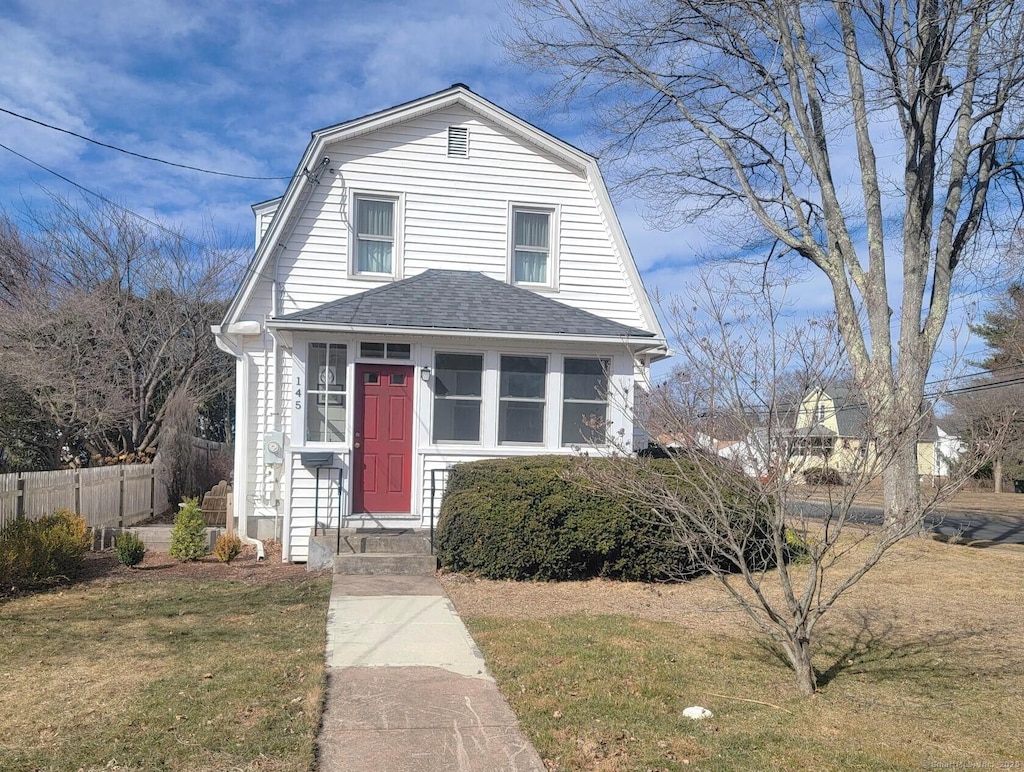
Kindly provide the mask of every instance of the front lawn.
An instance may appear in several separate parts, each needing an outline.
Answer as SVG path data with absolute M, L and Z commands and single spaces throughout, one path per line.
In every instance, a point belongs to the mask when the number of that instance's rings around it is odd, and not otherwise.
M 0 770 L 156 769 L 183 770 L 305 770 L 313 768 L 315 740 L 324 688 L 324 651 L 329 577 L 306 578 L 299 566 L 283 578 L 281 569 L 198 564 L 178 573 L 173 565 L 152 565 L 133 571 L 112 566 L 104 578 L 0 602 Z
M 1024 660 L 1019 653 L 1024 634 L 1024 550 L 976 550 L 917 539 L 903 544 L 856 588 L 823 624 L 815 655 L 821 692 L 810 700 L 800 697 L 786 664 L 749 629 L 744 617 L 728 605 L 710 578 L 679 585 L 646 585 L 609 582 L 527 583 L 449 580 L 448 589 L 527 734 L 553 770 L 752 770 L 963 768 L 1024 768 Z M 680 713 L 690 704 L 711 708 L 714 718 L 696 723 Z

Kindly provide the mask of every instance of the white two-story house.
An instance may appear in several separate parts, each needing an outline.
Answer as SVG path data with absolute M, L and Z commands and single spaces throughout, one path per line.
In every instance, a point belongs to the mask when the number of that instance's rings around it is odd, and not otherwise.
M 637 271 L 594 159 L 457 84 L 442 92 L 315 132 L 283 197 L 255 205 L 257 251 L 222 324 L 214 329 L 219 345 L 237 358 L 237 405 L 234 504 L 241 532 L 253 537 L 281 539 L 283 560 L 306 561 L 310 534 L 316 527 L 357 526 L 425 527 L 438 510 L 447 470 L 458 462 L 501 456 L 569 452 L 575 447 L 611 445 L 612 438 L 632 436 L 631 394 L 649 363 L 666 355 L 666 341 Z

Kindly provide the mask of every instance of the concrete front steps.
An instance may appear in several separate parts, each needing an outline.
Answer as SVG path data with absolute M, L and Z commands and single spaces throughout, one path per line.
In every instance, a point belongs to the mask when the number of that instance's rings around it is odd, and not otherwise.
M 341 529 L 340 552 L 335 554 L 338 544 L 338 530 L 329 530 L 311 537 L 307 569 L 314 570 L 332 567 L 335 574 L 350 575 L 384 575 L 431 576 L 435 574 L 438 562 L 432 552 L 429 538 L 426 534 L 410 529 Z

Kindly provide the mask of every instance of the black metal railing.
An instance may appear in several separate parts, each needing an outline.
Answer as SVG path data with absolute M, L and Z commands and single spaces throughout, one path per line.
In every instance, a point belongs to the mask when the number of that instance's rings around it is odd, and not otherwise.
M 438 492 L 442 497 L 446 486 L 451 467 L 439 469 L 432 469 L 430 472 L 430 481 L 429 534 L 431 550 L 431 554 L 435 554 L 435 521 L 438 509 L 437 500 Z

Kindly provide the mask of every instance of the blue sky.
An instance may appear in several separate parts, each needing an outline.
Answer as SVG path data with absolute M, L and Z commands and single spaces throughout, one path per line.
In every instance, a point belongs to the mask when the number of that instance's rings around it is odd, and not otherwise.
M 507 60 L 500 39 L 509 24 L 505 0 L 450 0 L 295 2 L 236 3 L 186 0 L 95 0 L 75 4 L 64 0 L 6 1 L 0 14 L 0 106 L 136 152 L 214 170 L 252 176 L 287 177 L 292 174 L 313 129 L 345 121 L 464 81 L 479 94 L 585 150 L 597 146 L 570 113 L 540 113 L 536 99 L 546 91 L 546 77 Z M 286 180 L 241 180 L 174 169 L 92 146 L 85 142 L 0 113 L 0 143 L 144 215 L 195 229 L 210 222 L 227 242 L 252 243 L 251 204 L 283 193 Z M 649 290 L 671 293 L 693 268 L 696 254 L 714 253 L 699 225 L 664 233 L 644 224 L 641 202 L 617 199 L 618 214 Z M 11 215 L 44 197 L 39 185 L 66 192 L 67 184 L 0 148 L 0 203 Z M 827 309 L 831 299 L 823 278 L 812 274 L 798 293 L 803 310 L 812 314 Z

